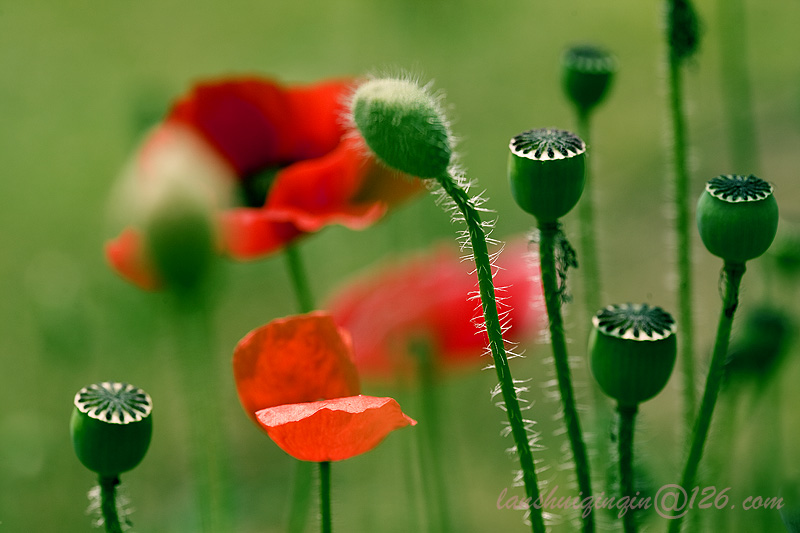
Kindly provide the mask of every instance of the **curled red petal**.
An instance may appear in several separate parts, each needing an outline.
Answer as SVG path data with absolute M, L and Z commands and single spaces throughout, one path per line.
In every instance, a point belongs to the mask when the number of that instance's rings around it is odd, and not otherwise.
M 224 250 L 229 256 L 240 260 L 255 259 L 281 250 L 288 244 L 305 235 L 294 223 L 288 221 L 290 217 L 274 210 L 259 208 L 235 208 L 220 213 L 219 218 Z
M 394 399 L 358 395 L 315 402 L 284 405 L 259 411 L 256 415 L 259 423 L 278 446 L 290 455 L 300 460 L 317 462 L 344 460 L 369 451 L 375 447 L 392 431 L 410 425 L 416 425 L 416 421 L 405 415 Z
M 234 377 L 241 404 L 250 417 L 255 420 L 255 411 L 280 405 L 357 395 L 360 391 L 357 371 L 352 359 L 352 350 L 349 336 L 337 327 L 330 316 L 322 312 L 316 312 L 275 320 L 251 332 L 238 343 L 234 351 L 233 360 Z
M 131 228 L 127 228 L 117 237 L 107 242 L 105 246 L 105 255 L 110 265 L 119 275 L 143 289 L 153 291 L 161 288 L 161 283 L 146 253 L 142 237 L 137 231 Z

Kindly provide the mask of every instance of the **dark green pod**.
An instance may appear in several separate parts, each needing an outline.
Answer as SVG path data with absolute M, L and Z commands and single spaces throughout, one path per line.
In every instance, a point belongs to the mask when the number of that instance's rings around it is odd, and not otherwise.
M 677 350 L 676 335 L 676 324 L 671 315 L 660 308 L 642 304 L 609 305 L 592 318 L 593 328 L 590 334 L 589 347 L 592 373 L 604 393 L 618 401 L 620 406 L 633 407 L 657 395 L 668 382 L 675 363 Z
M 608 92 L 617 68 L 616 60 L 611 54 L 601 48 L 591 45 L 578 45 L 567 49 L 562 56 L 562 87 L 567 96 L 581 113 L 587 113 L 602 101 Z
M 705 190 L 699 199 L 697 207 L 697 225 L 702 240 L 709 252 L 729 262 L 742 264 L 749 260 L 760 256 L 768 249 L 775 237 L 778 225 L 778 207 L 770 184 L 754 176 L 728 175 L 721 175 L 707 182 Z
M 411 80 L 386 78 L 371 80 L 359 86 L 354 95 L 351 105 L 352 118 L 370 150 L 389 167 L 419 178 L 436 178 L 446 175 L 452 156 L 452 140 L 446 118 L 436 98 Z
M 555 129 L 534 129 L 522 133 L 514 137 L 510 142 L 509 179 L 512 196 L 521 208 L 535 217 L 540 224 L 555 222 L 570 211 L 577 203 L 582 193 L 585 182 L 585 159 L 586 145 L 579 137 L 567 131 Z
M 146 392 L 126 383 L 105 382 L 85 387 L 76 394 L 70 426 L 72 440 L 76 454 L 85 467 L 105 477 L 116 476 L 137 466 L 146 454 L 152 436 L 152 400 Z

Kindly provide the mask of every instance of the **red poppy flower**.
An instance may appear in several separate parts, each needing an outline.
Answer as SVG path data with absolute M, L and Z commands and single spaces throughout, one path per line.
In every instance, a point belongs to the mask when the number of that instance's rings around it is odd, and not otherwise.
M 363 141 L 345 128 L 343 117 L 346 110 L 345 100 L 352 90 L 352 81 L 329 81 L 307 86 L 283 87 L 271 80 L 249 77 L 200 83 L 187 95 L 176 102 L 164 121 L 146 138 L 133 163 L 134 181 L 140 184 L 161 179 L 168 173 L 199 175 L 221 182 L 238 190 L 241 201 L 231 203 L 228 197 L 216 198 L 221 250 L 235 259 L 252 259 L 275 252 L 293 240 L 330 224 L 342 224 L 354 229 L 366 228 L 385 214 L 387 209 L 422 189 L 421 182 L 380 166 L 363 146 Z M 123 236 L 108 245 L 107 252 L 115 269 L 130 281 L 141 285 L 142 277 L 130 275 L 137 267 L 121 262 L 121 258 L 138 258 L 138 267 L 148 262 L 139 260 L 147 255 L 140 240 Z
M 412 343 L 420 340 L 429 343 L 440 367 L 452 368 L 479 362 L 489 339 L 474 325 L 483 321 L 478 301 L 469 297 L 476 289 L 472 262 L 461 260 L 455 250 L 443 247 L 432 254 L 381 270 L 366 277 L 355 280 L 334 295 L 328 306 L 337 324 L 352 334 L 357 368 L 361 373 L 376 376 L 413 375 L 417 363 L 410 351 Z M 520 242 L 510 246 L 498 257 L 495 283 L 498 288 L 499 310 L 505 313 L 506 339 L 519 340 L 530 336 L 538 330 L 545 315 L 541 290 L 537 282 L 538 267 L 529 256 L 526 243 Z
M 313 313 L 279 319 L 253 331 L 241 340 L 234 350 L 233 361 L 234 376 L 240 400 L 246 412 L 284 451 L 303 461 L 324 461 L 345 459 L 372 449 L 391 431 L 416 422 L 402 413 L 394 399 L 361 396 L 349 335 L 337 327 L 330 315 L 322 312 Z

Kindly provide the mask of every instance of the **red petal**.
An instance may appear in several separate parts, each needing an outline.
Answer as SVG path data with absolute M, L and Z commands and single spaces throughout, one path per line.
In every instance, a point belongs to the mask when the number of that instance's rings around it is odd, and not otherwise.
M 394 399 L 359 395 L 316 402 L 292 404 L 265 409 L 256 413 L 258 421 L 277 445 L 286 452 L 299 460 L 319 462 L 344 460 L 369 451 L 378 445 L 391 431 L 410 425 L 416 425 L 416 421 L 402 413 L 401 408 Z
M 233 357 L 234 376 L 240 400 L 246 412 L 255 420 L 255 412 L 270 407 L 287 404 L 357 395 L 360 391 L 357 372 L 352 359 L 352 351 L 349 335 L 338 329 L 329 315 L 320 311 L 308 314 L 275 320 L 266 325 L 251 332 L 236 345 Z
M 288 217 L 279 212 L 261 208 L 238 208 L 222 212 L 219 218 L 221 226 L 222 238 L 225 250 L 231 257 L 242 260 L 253 259 L 279 251 L 288 244 L 304 235 L 293 223 L 287 221 Z
M 440 250 L 434 254 L 383 271 L 345 286 L 328 306 L 337 323 L 352 334 L 357 365 L 360 372 L 386 376 L 413 373 L 417 363 L 409 350 L 410 342 L 422 340 L 427 341 L 443 368 L 454 367 L 462 363 L 478 363 L 487 343 L 486 336 L 476 329 L 474 322 L 483 320 L 478 301 L 468 299 L 477 288 L 472 262 L 460 260 L 455 252 Z M 508 316 L 510 329 L 505 337 L 515 340 L 529 336 L 538 329 L 544 313 L 540 287 L 534 280 L 539 267 L 528 261 L 525 244 L 521 242 L 509 247 L 498 259 L 499 269 L 495 278 L 499 298 L 504 298 L 499 307 L 501 312 L 509 308 Z
M 327 82 L 312 86 L 287 89 L 270 80 L 255 78 L 243 78 L 199 84 L 183 99 L 174 106 L 168 118 L 195 128 L 227 159 L 241 177 L 269 167 L 276 167 L 291 161 L 321 156 L 334 148 L 339 142 L 343 132 L 341 121 L 344 96 L 350 91 L 350 84 L 342 82 Z
M 122 277 L 146 290 L 157 290 L 162 285 L 158 279 L 155 271 L 146 255 L 141 235 L 132 228 L 126 228 L 117 238 L 107 242 L 105 246 L 105 255 L 110 264 Z

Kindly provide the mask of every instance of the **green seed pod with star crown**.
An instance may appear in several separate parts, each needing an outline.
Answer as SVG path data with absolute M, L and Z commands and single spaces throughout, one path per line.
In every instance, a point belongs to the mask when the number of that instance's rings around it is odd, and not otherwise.
M 571 47 L 566 50 L 562 57 L 562 84 L 564 91 L 568 97 L 581 113 L 587 113 L 602 101 L 610 88 L 617 66 L 615 58 L 607 51 L 597 46 L 585 44 Z
M 593 327 L 590 334 L 589 347 L 592 373 L 604 393 L 618 401 L 620 406 L 633 407 L 657 395 L 668 382 L 675 363 L 677 350 L 675 321 L 672 316 L 661 308 L 644 304 L 610 305 L 599 312 L 592 318 Z
M 516 136 L 510 141 L 509 179 L 512 196 L 521 208 L 535 217 L 539 223 L 553 223 L 566 214 L 576 205 L 583 191 L 585 180 L 585 160 L 586 144 L 576 135 L 567 131 L 556 129 L 532 129 Z
M 773 187 L 765 181 L 752 175 L 722 175 L 709 180 L 697 204 L 697 225 L 702 240 L 709 252 L 729 262 L 742 264 L 749 260 L 760 256 L 768 249 L 775 237 L 778 225 L 778 206 L 773 194 Z
M 75 395 L 70 427 L 72 440 L 76 454 L 83 465 L 101 476 L 116 476 L 137 466 L 146 454 L 152 436 L 152 400 L 146 392 L 127 383 L 111 382 L 103 382 L 84 387 Z
M 371 151 L 387 166 L 413 176 L 424 178 L 435 178 L 446 175 L 452 157 L 453 141 L 447 120 L 437 98 L 411 80 L 395 78 L 383 78 L 366 81 L 356 89 L 350 107 L 353 121 Z

